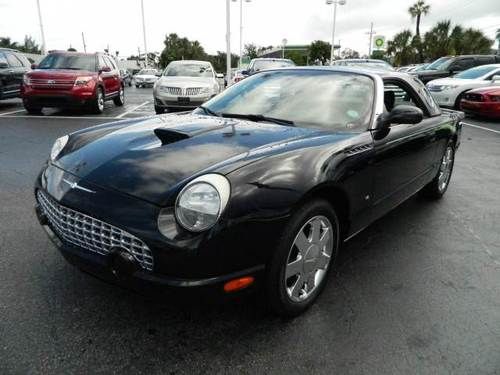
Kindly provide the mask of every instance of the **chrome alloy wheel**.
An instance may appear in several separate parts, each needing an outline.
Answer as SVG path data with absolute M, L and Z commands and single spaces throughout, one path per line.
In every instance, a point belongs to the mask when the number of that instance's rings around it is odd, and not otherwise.
M 124 90 L 122 86 L 120 89 L 119 96 L 119 98 L 122 104 L 123 102 L 124 104 Z
M 306 222 L 298 232 L 290 249 L 285 270 L 285 285 L 288 296 L 293 302 L 301 302 L 307 299 L 312 293 L 322 282 L 330 263 L 333 249 L 334 237 L 333 228 L 328 218 L 324 216 L 314 216 Z
M 440 192 L 443 192 L 446 188 L 448 184 L 450 179 L 453 166 L 453 148 L 448 145 L 442 159 L 439 171 L 438 180 L 438 188 Z
M 104 96 L 102 92 L 102 90 L 98 90 L 97 96 L 98 94 L 97 101 L 98 109 L 101 111 L 103 111 L 104 107 Z

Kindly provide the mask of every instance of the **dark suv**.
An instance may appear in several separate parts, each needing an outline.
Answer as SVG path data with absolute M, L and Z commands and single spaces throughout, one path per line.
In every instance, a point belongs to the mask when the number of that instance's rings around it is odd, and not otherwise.
M 465 70 L 482 65 L 500 63 L 500 56 L 492 55 L 463 55 L 459 56 L 447 56 L 439 58 L 431 64 L 425 69 L 411 74 L 416 75 L 424 84 L 435 79 L 448 77 Z
M 12 49 L 0 48 L 0 99 L 5 99 L 17 97 L 20 95 L 20 91 L 23 78 L 23 75 L 30 70 L 30 61 L 21 53 Z
M 72 107 L 86 107 L 95 113 L 102 113 L 104 108 L 104 101 L 113 100 L 116 105 L 120 106 L 124 105 L 124 86 L 116 63 L 111 56 L 101 53 L 90 54 L 70 52 L 52 52 L 46 56 L 34 70 L 25 74 L 21 91 L 25 109 L 32 114 L 39 114 L 43 107 L 57 107 L 61 108 Z

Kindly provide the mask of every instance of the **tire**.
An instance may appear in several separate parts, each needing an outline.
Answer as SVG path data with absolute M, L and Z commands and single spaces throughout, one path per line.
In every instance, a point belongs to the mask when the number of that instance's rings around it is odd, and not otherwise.
M 440 166 L 436 177 L 421 190 L 422 195 L 427 198 L 432 199 L 440 199 L 444 195 L 447 190 L 452 175 L 455 157 L 455 151 L 454 142 L 450 141 L 447 145 L 445 150 L 441 159 Z
M 464 96 L 466 92 L 463 92 L 459 94 L 456 99 L 454 105 L 454 109 L 459 110 L 460 110 L 460 105 L 461 101 Z
M 273 313 L 287 317 L 293 317 L 302 313 L 312 305 L 325 286 L 329 270 L 333 267 L 338 254 L 340 229 L 338 218 L 335 211 L 329 203 L 321 198 L 308 202 L 296 210 L 286 226 L 280 239 L 278 247 L 267 267 L 266 282 L 266 294 L 268 305 Z M 320 229 L 314 235 L 312 230 L 313 226 Z M 326 233 L 330 233 L 329 237 L 319 241 Z M 310 282 L 314 282 L 314 286 L 309 286 Z M 323 254 L 330 254 L 329 258 Z
M 141 87 L 140 86 L 136 84 L 135 87 L 137 88 Z
M 38 115 L 42 114 L 42 107 L 36 106 L 34 106 L 30 104 L 24 104 L 24 107 L 28 114 L 34 115 Z
M 96 91 L 96 94 L 94 99 L 91 104 L 91 108 L 92 112 L 96 114 L 100 114 L 103 113 L 104 107 L 104 93 L 102 88 L 98 87 Z
M 123 106 L 125 102 L 124 88 L 125 87 L 121 86 L 120 87 L 119 95 L 113 99 L 114 104 L 117 106 Z
M 155 110 L 156 114 L 161 114 L 165 113 L 165 109 L 164 107 L 160 107 L 155 105 Z
M 128 84 L 129 87 L 133 86 L 132 85 L 131 81 L 129 81 Z

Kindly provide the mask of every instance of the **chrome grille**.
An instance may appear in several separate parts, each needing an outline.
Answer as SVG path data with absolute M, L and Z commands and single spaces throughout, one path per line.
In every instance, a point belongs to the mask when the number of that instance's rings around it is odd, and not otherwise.
M 53 89 L 69 88 L 73 87 L 75 81 L 74 79 L 70 80 L 66 79 L 30 79 L 30 83 L 34 88 Z
M 182 94 L 182 89 L 178 87 L 160 86 L 161 91 L 165 92 L 171 95 L 181 96 Z
M 146 244 L 136 237 L 131 234 L 111 225 L 61 205 L 39 189 L 37 192 L 37 199 L 52 228 L 61 239 L 85 249 L 103 255 L 110 255 L 112 247 L 120 247 L 133 255 L 141 267 L 149 271 L 153 271 L 153 258 L 152 253 Z
M 188 96 L 199 95 L 202 89 L 201 87 L 193 87 L 189 88 L 186 88 L 185 91 L 186 96 Z

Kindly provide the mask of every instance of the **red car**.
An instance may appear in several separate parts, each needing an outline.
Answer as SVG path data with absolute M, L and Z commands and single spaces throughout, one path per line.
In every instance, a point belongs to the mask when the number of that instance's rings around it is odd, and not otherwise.
M 96 113 L 102 113 L 104 108 L 104 101 L 113 100 L 116 105 L 120 106 L 124 105 L 124 86 L 115 61 L 108 55 L 100 53 L 91 54 L 70 52 L 52 52 L 43 59 L 38 66 L 33 66 L 34 70 L 24 75 L 21 95 L 25 109 L 31 114 L 40 114 L 43 107 L 57 107 L 61 108 L 74 107 L 85 107 Z
M 471 90 L 466 93 L 461 101 L 461 110 L 466 113 L 476 115 L 500 119 L 500 86 L 493 87 L 482 88 Z

